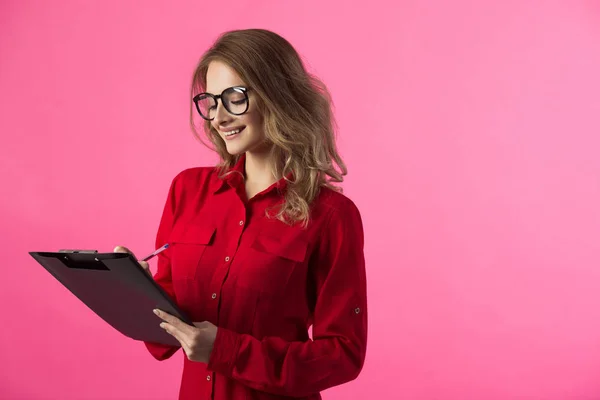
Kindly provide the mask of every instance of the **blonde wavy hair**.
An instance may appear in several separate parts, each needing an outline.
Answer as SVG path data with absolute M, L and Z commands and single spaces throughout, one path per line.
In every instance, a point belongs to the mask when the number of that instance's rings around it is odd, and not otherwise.
M 333 184 L 342 182 L 347 169 L 337 150 L 335 140 L 335 122 L 332 111 L 331 97 L 325 85 L 316 77 L 307 71 L 298 53 L 286 39 L 271 31 L 260 29 L 225 31 L 203 55 L 193 74 L 190 97 L 205 90 L 208 66 L 213 61 L 223 62 L 233 69 L 254 92 L 258 111 L 262 114 L 266 140 L 271 144 L 270 157 L 275 161 L 273 173 L 276 179 L 287 179 L 287 187 L 284 200 L 273 216 L 288 224 L 301 221 L 305 227 L 310 219 L 310 206 L 322 187 L 328 187 L 334 190 L 342 191 Z M 240 155 L 233 156 L 228 153 L 224 141 L 208 121 L 204 121 L 203 129 L 220 158 L 218 167 L 221 174 L 226 173 L 239 159 Z M 194 123 L 194 108 L 190 107 L 190 121 L 194 135 L 204 143 Z

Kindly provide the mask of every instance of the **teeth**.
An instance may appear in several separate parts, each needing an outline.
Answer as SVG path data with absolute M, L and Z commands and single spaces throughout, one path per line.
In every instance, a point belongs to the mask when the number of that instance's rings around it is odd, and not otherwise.
M 240 129 L 235 129 L 237 130 L 233 130 L 228 132 L 223 133 L 227 136 L 231 136 L 232 135 L 240 132 Z

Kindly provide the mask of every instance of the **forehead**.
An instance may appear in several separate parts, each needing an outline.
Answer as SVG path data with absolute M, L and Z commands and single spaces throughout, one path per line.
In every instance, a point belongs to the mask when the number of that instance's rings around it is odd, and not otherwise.
M 225 63 L 218 61 L 212 61 L 209 65 L 206 78 L 206 92 L 217 94 L 230 87 L 235 86 L 245 86 L 245 83 L 235 71 Z

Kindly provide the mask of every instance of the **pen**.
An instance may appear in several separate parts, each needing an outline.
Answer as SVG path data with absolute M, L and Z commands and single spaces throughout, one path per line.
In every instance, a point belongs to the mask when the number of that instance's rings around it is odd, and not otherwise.
M 147 261 L 151 259 L 160 253 L 165 250 L 169 247 L 169 244 L 167 243 L 152 253 L 141 260 L 142 261 Z

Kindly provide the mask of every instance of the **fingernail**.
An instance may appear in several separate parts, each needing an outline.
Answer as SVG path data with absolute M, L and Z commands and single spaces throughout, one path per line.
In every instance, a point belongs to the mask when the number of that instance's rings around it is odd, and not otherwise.
M 157 309 L 155 309 L 153 310 L 154 314 L 159 315 L 159 310 Z
M 160 323 L 160 327 L 164 329 L 165 325 L 165 323 Z

